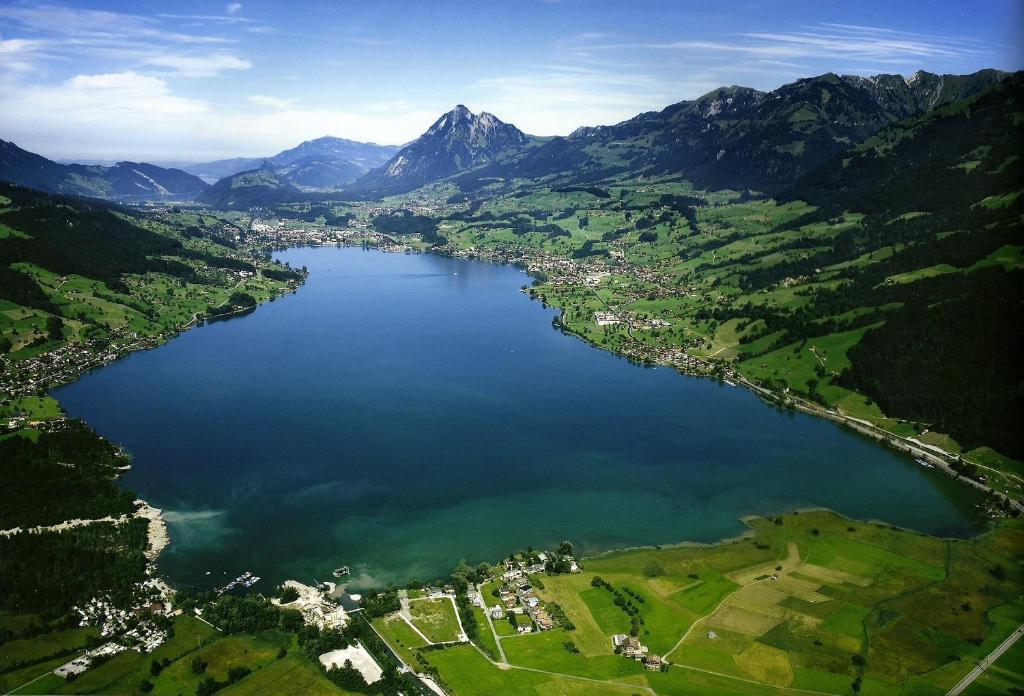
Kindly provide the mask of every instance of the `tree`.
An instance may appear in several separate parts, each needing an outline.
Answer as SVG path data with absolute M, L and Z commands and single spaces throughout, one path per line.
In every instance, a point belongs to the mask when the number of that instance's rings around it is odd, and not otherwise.
M 228 678 L 230 683 L 234 683 L 244 678 L 250 674 L 252 670 L 250 668 L 243 666 L 235 666 L 230 669 L 228 673 Z
M 282 585 L 278 590 L 277 595 L 283 604 L 288 604 L 298 599 L 299 593 L 295 587 Z
M 304 620 L 301 612 L 295 609 L 286 609 L 281 612 L 280 621 L 281 629 L 287 632 L 296 632 L 304 625 Z
M 354 668 L 350 660 L 346 660 L 342 667 L 332 667 L 327 673 L 328 678 L 336 685 L 344 689 L 352 691 L 365 691 L 368 685 L 360 672 Z
M 207 677 L 204 681 L 200 683 L 196 690 L 196 696 L 211 696 L 219 690 L 223 685 L 211 677 Z

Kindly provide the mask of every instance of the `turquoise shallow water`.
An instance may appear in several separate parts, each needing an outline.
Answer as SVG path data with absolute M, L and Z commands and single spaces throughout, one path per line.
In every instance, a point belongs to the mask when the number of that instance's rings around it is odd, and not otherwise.
M 550 311 L 517 290 L 530 279 L 512 267 L 426 255 L 397 255 L 353 248 L 290 249 L 280 257 L 312 271 L 306 286 L 246 316 L 193 329 L 156 350 L 136 353 L 55 392 L 68 410 L 135 454 L 135 464 L 123 482 L 166 512 L 173 542 L 160 561 L 164 572 L 178 582 L 208 584 L 249 569 L 273 583 L 289 577 L 326 579 L 333 567 L 348 563 L 360 585 L 432 577 L 466 560 L 498 559 L 512 550 L 570 539 L 585 553 L 628 545 L 717 540 L 740 532 L 739 517 L 822 505 L 859 518 L 875 518 L 937 534 L 963 535 L 980 528 L 973 491 L 832 423 L 767 407 L 748 391 L 659 369 L 642 368 L 552 329 Z

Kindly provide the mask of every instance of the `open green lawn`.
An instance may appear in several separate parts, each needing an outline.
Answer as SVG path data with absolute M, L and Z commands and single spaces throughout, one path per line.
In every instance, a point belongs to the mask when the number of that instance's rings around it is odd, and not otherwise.
M 635 689 L 627 685 L 622 686 L 514 669 L 502 670 L 488 662 L 480 653 L 470 646 L 454 646 L 443 650 L 429 653 L 429 662 L 440 672 L 444 685 L 460 696 L 491 696 L 499 694 L 543 696 L 561 694 L 567 696 L 586 696 L 592 694 L 627 695 L 635 693 Z M 644 684 L 642 674 L 633 684 Z
M 406 664 L 416 664 L 417 649 L 427 644 L 397 613 L 377 618 L 372 621 L 372 625 Z
M 274 631 L 251 635 L 242 634 L 226 636 L 193 617 L 185 615 L 175 619 L 174 636 L 149 655 L 127 650 L 70 681 L 45 673 L 72 659 L 64 657 L 41 664 L 35 672 L 28 670 L 5 674 L 4 688 L 12 688 L 42 675 L 18 693 L 67 693 L 138 694 L 143 681 L 152 682 L 154 694 L 192 694 L 202 680 L 208 677 L 225 682 L 231 667 L 246 667 L 254 673 L 231 687 L 233 693 L 318 693 L 346 693 L 334 687 L 306 657 L 297 651 L 292 635 Z M 207 664 L 201 674 L 192 666 L 196 658 Z M 168 663 L 156 676 L 152 670 L 153 662 Z M 279 658 L 282 648 L 290 653 L 283 659 Z
M 94 627 L 74 628 L 46 633 L 36 637 L 9 641 L 0 645 L 0 670 L 8 670 L 20 665 L 33 663 L 62 652 L 68 652 L 86 647 L 86 642 L 89 637 L 96 637 L 100 634 Z
M 477 627 L 477 635 L 474 641 L 477 643 L 491 655 L 493 659 L 498 659 L 499 655 L 498 651 L 497 642 L 489 626 L 486 615 L 481 608 L 474 606 L 473 613 L 476 619 Z
M 313 663 L 303 655 L 294 654 L 266 665 L 239 682 L 219 692 L 227 696 L 243 696 L 269 694 L 276 696 L 323 696 L 332 695 L 345 696 L 352 693 L 339 688 L 329 681 Z
M 419 630 L 433 642 L 442 642 L 458 640 L 460 635 L 458 620 L 452 603 L 449 599 L 423 599 L 410 601 L 410 611 L 413 622 Z
M 599 680 L 592 693 L 619 688 L 618 682 L 651 686 L 658 694 L 786 694 L 806 690 L 847 695 L 855 678 L 861 677 L 861 694 L 942 693 L 1024 620 L 1024 576 L 1017 561 L 1024 544 L 1024 522 L 1006 522 L 976 540 L 948 541 L 876 523 L 856 522 L 823 510 L 747 521 L 754 535 L 713 546 L 631 550 L 583 560 L 583 574 L 545 577 L 541 598 L 559 604 L 576 627 L 502 639 L 509 664 L 547 673 Z M 546 686 L 532 682 L 539 672 L 500 671 L 469 647 L 423 653 L 455 693 L 481 693 L 486 687 L 509 693 L 547 693 Z M 654 653 L 667 654 L 672 665 L 667 674 L 646 673 L 640 664 L 612 653 L 611 634 L 630 630 L 628 620 L 607 589 L 590 585 L 597 574 L 622 592 L 628 587 L 644 621 L 639 638 Z M 993 671 L 998 684 L 1017 677 Z M 853 662 L 855 654 L 865 657 L 863 667 Z

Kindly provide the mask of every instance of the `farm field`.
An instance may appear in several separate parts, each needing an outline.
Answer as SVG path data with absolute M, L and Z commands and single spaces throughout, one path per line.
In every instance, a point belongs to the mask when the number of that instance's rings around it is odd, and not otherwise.
M 458 620 L 455 610 L 450 600 L 446 599 L 421 599 L 410 602 L 410 611 L 413 623 L 427 638 L 436 643 L 458 640 L 460 635 Z
M 592 679 L 589 693 L 619 693 L 623 687 L 661 694 L 721 693 L 782 694 L 810 691 L 834 694 L 942 694 L 1024 621 L 1024 575 L 1017 560 L 1024 541 L 1024 524 L 1008 520 L 975 540 L 944 540 L 881 524 L 853 521 L 827 511 L 806 511 L 778 517 L 748 519 L 749 533 L 739 539 L 712 545 L 623 551 L 583 560 L 581 574 L 545 575 L 535 591 L 547 603 L 557 603 L 573 626 L 522 635 L 498 634 L 509 665 L 490 660 L 469 644 L 425 652 L 394 630 L 383 632 L 385 639 L 417 664 L 429 663 L 456 693 L 481 693 L 491 684 L 503 684 L 502 693 L 547 693 L 537 679 L 558 679 L 558 689 L 582 688 Z M 611 635 L 630 632 L 630 621 L 604 582 L 629 597 L 643 619 L 636 637 L 652 655 L 660 655 L 670 663 L 665 672 L 649 672 L 638 662 L 615 653 Z M 1016 682 L 1020 651 L 1016 646 L 975 688 L 997 689 Z

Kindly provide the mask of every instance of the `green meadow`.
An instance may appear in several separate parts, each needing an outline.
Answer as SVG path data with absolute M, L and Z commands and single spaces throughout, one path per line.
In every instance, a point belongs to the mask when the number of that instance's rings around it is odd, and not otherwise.
M 544 575 L 537 596 L 559 605 L 574 627 L 524 635 L 497 633 L 508 664 L 491 659 L 470 644 L 428 651 L 395 614 L 375 621 L 386 641 L 413 665 L 433 671 L 455 694 L 500 693 L 609 693 L 706 694 L 793 694 L 809 691 L 832 694 L 943 694 L 1024 621 L 1024 575 L 1018 559 L 1024 544 L 1024 524 L 1007 520 L 974 540 L 940 539 L 879 523 L 854 521 L 826 511 L 806 511 L 778 517 L 748 519 L 749 532 L 741 538 L 709 546 L 695 545 L 622 551 L 584 560 L 580 575 Z M 592 584 L 595 576 L 630 594 L 642 618 L 639 641 L 671 664 L 665 672 L 646 672 L 640 663 L 614 654 L 611 636 L 630 631 L 630 621 L 605 587 Z M 1019 650 L 1011 651 L 971 693 L 986 693 L 1019 680 Z

